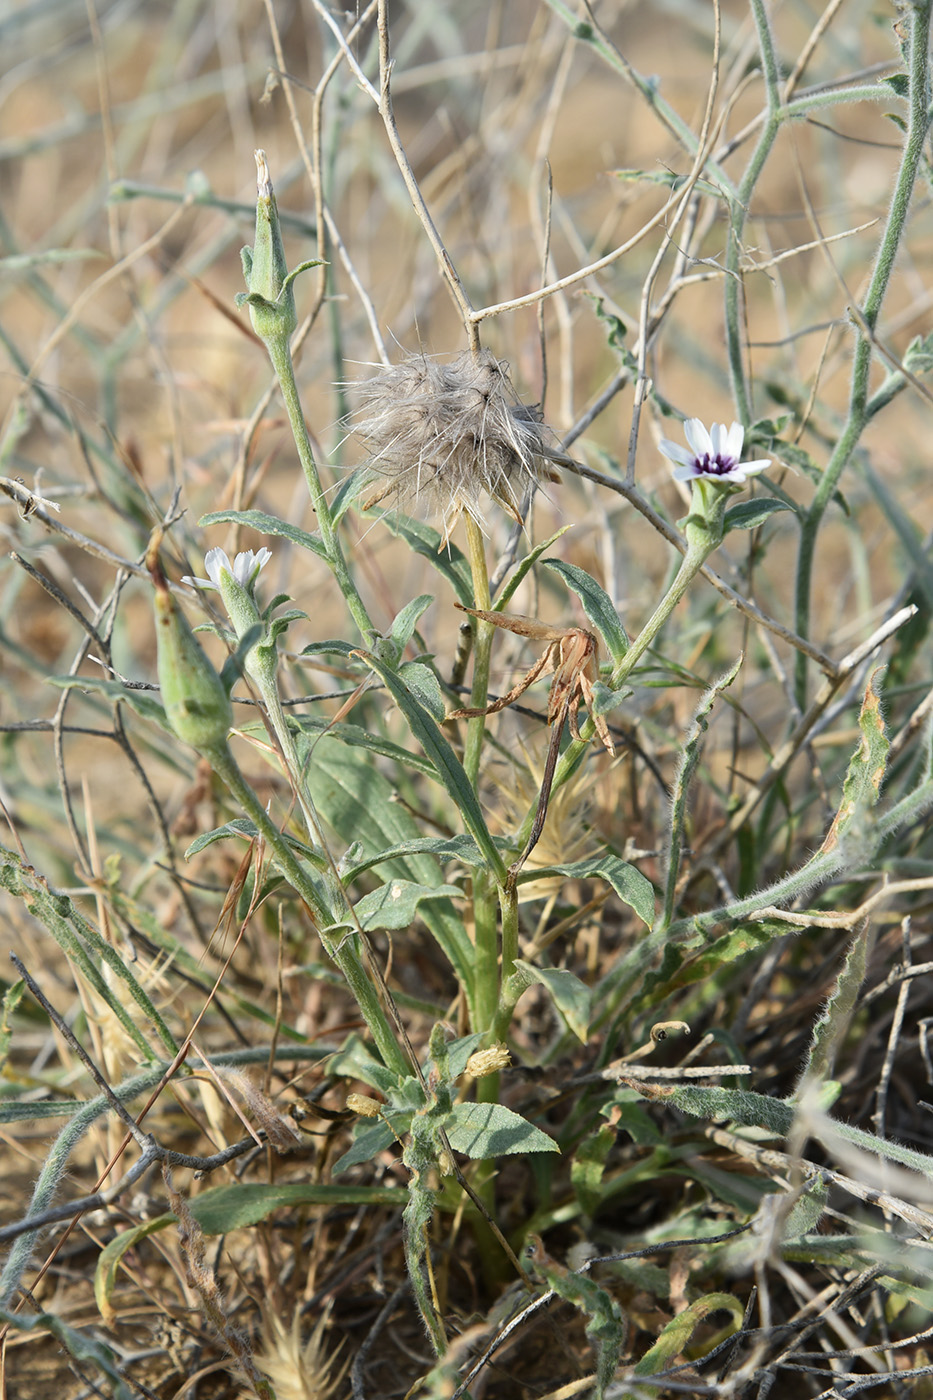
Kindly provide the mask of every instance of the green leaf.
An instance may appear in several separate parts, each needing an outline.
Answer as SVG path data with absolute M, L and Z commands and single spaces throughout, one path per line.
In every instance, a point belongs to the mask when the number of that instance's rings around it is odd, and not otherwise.
M 396 1098 L 402 1086 L 407 1089 L 413 1087 L 416 1092 L 412 1102 L 417 1108 L 423 1104 L 423 1098 L 418 1081 L 411 1077 L 402 1082 L 399 1075 L 374 1058 L 368 1047 L 354 1031 L 349 1036 L 341 1049 L 328 1057 L 328 1073 L 336 1078 L 358 1079 L 376 1089 L 387 1097 Z
M 301 717 L 297 722 L 299 732 L 307 737 L 307 742 L 314 742 L 322 735 L 326 743 L 335 738 L 348 745 L 367 749 L 372 752 L 391 759 L 402 766 L 424 774 L 435 781 L 439 781 L 434 765 L 422 755 L 413 753 L 399 745 L 377 734 L 371 734 L 359 725 L 343 722 L 334 725 L 326 720 Z
M 403 607 L 396 616 L 391 626 L 389 634 L 397 649 L 397 655 L 399 659 L 411 639 L 418 621 L 425 611 L 435 600 L 432 594 L 422 594 Z
M 611 852 L 606 851 L 593 857 L 572 863 L 525 870 L 519 873 L 517 883 L 521 884 L 551 876 L 563 876 L 569 879 L 605 879 L 621 899 L 632 908 L 642 921 L 650 927 L 654 920 L 655 912 L 655 891 L 653 885 L 639 870 Z
M 586 1044 L 592 1011 L 592 990 L 570 971 L 563 969 L 540 967 L 528 961 L 516 959 L 515 968 L 525 974 L 529 984 L 537 983 L 545 987 L 569 1027 L 582 1043 Z
M 413 551 L 428 560 L 449 582 L 459 601 L 468 607 L 473 606 L 473 585 L 469 563 L 465 555 L 452 543 L 442 544 L 442 536 L 430 525 L 392 511 L 373 512 L 391 532 L 405 541 Z
M 398 667 L 397 675 L 413 693 L 428 712 L 439 723 L 443 723 L 446 716 L 446 707 L 437 676 L 431 668 L 422 662 L 413 661 L 405 663 Z
M 360 842 L 371 865 L 381 865 L 380 875 L 384 880 L 399 879 L 426 886 L 443 884 L 439 862 L 428 852 L 398 855 L 399 848 L 421 840 L 421 832 L 412 814 L 394 799 L 395 787 L 363 750 L 340 743 L 324 742 L 316 745 L 311 761 L 305 768 L 307 784 L 318 812 L 347 845 Z M 472 996 L 473 976 L 473 947 L 461 920 L 448 900 L 426 904 L 421 917 L 448 959 L 460 983 Z M 357 868 L 365 863 L 357 860 Z
M 349 508 L 353 506 L 365 487 L 369 485 L 371 478 L 367 470 L 361 468 L 350 472 L 339 485 L 331 501 L 331 515 L 332 523 L 336 526 Z
M 493 610 L 498 611 L 504 611 L 508 603 L 527 574 L 544 552 L 574 526 L 566 525 L 531 550 L 518 564 L 494 603 Z
M 571 1182 L 581 1208 L 587 1216 L 593 1216 L 601 1204 L 602 1198 L 601 1186 L 609 1154 L 618 1140 L 617 1128 L 604 1123 L 597 1131 L 584 1139 L 576 1149 L 571 1165 Z
M 859 717 L 861 741 L 850 762 L 843 788 L 842 801 L 820 850 L 821 854 L 832 852 L 839 844 L 842 837 L 858 823 L 863 821 L 868 809 L 876 803 L 885 771 L 889 745 L 881 712 L 880 687 L 885 667 L 879 666 L 874 669 L 869 676 Z
M 910 81 L 908 73 L 895 73 L 881 78 L 880 82 L 887 86 L 899 97 L 906 99 L 910 97 Z
M 25 991 L 25 983 L 23 979 L 19 979 L 7 987 L 3 997 L 2 1006 L 2 1018 L 0 1018 L 0 1069 L 1 1071 L 7 1060 L 12 1033 L 10 1018 L 18 1006 Z
M 0 1322 L 15 1332 L 47 1332 L 57 1340 L 68 1354 L 78 1362 L 95 1365 L 111 1384 L 113 1400 L 132 1400 L 134 1391 L 138 1396 L 138 1390 L 131 1391 L 122 1378 L 112 1351 L 88 1332 L 71 1327 L 55 1314 L 44 1312 L 28 1316 L 0 1307 Z
M 686 1348 L 697 1326 L 710 1314 L 719 1311 L 727 1311 L 732 1315 L 734 1326 L 732 1331 L 739 1331 L 744 1317 L 744 1306 L 735 1295 L 723 1293 L 712 1293 L 697 1300 L 674 1318 L 665 1326 L 656 1342 L 634 1367 L 634 1375 L 639 1376 L 650 1376 L 664 1370 Z
M 775 939 L 787 936 L 787 924 L 776 920 L 762 920 L 751 922 L 743 922 L 710 944 L 702 946 L 702 935 L 671 951 L 671 956 L 664 966 L 649 974 L 644 986 L 644 992 L 652 1004 L 675 990 L 708 979 L 720 968 L 766 946 Z M 692 948 L 699 945 L 703 950 L 695 957 L 686 956 Z
M 0 845 L 0 887 L 22 902 L 32 916 L 43 923 L 81 975 L 94 989 L 115 1015 L 148 1062 L 156 1056 L 152 1033 L 153 1028 L 171 1058 L 178 1052 L 178 1045 L 162 1017 L 115 947 L 105 940 L 80 912 L 69 897 L 52 891 L 44 879 L 30 866 L 24 865 L 19 855 Z M 99 969 L 98 962 L 105 962 L 113 973 L 124 985 L 149 1024 L 144 1029 L 137 1024 L 120 994 L 106 980 Z
M 124 686 L 121 682 L 86 676 L 46 677 L 49 684 L 64 690 L 76 690 L 84 693 L 101 695 L 111 701 L 126 703 L 135 713 L 148 722 L 154 723 L 172 734 L 164 708 L 156 697 L 157 691 Z
M 814 1026 L 807 1064 L 801 1079 L 801 1088 L 810 1082 L 820 1083 L 831 1079 L 836 1053 L 850 1024 L 867 971 L 869 956 L 875 940 L 875 931 L 870 921 L 865 920 L 857 931 L 850 945 L 836 985 Z
M 386 929 L 393 930 L 408 928 L 414 923 L 418 907 L 426 901 L 459 898 L 462 892 L 455 886 L 443 885 L 424 885 L 402 880 L 392 880 L 361 898 L 354 906 L 354 912 L 364 930 Z M 329 934 L 345 927 L 356 927 L 345 919 L 328 928 Z
M 708 727 L 708 717 L 718 697 L 734 681 L 742 662 L 741 655 L 728 671 L 705 692 L 695 710 L 693 721 L 684 741 L 679 765 L 671 798 L 670 834 L 668 848 L 664 905 L 662 921 L 664 927 L 669 925 L 673 916 L 683 843 L 689 787 L 699 763 L 704 736 Z
M 222 826 L 202 834 L 194 840 L 185 852 L 185 858 L 189 859 L 217 841 L 234 838 L 250 840 L 256 839 L 258 833 L 254 823 L 246 818 L 234 818 Z M 321 852 L 315 850 L 299 839 L 288 833 L 283 834 L 294 852 L 300 859 L 309 863 L 319 870 L 330 870 L 330 864 Z
M 619 168 L 609 172 L 615 177 L 625 183 L 644 183 L 658 185 L 676 192 L 685 185 L 688 177 L 669 170 L 646 170 L 634 168 Z M 693 188 L 695 192 L 712 198 L 725 199 L 723 190 L 708 181 L 700 179 L 694 182 Z
M 339 1175 L 353 1167 L 371 1160 L 402 1137 L 407 1131 L 411 1114 L 386 1114 L 389 1119 L 397 1129 L 397 1133 L 386 1123 L 381 1121 L 372 1125 L 363 1127 L 355 1137 L 351 1147 L 333 1164 L 331 1171 L 334 1176 Z
M 248 1183 L 210 1188 L 189 1201 L 190 1211 L 206 1235 L 215 1235 L 254 1225 L 282 1207 L 313 1206 L 376 1206 L 403 1207 L 408 1196 L 404 1188 L 370 1187 L 303 1182 L 282 1184 Z
M 328 559 L 327 551 L 321 540 L 315 536 L 286 521 L 258 510 L 237 511 L 233 510 L 223 510 L 209 513 L 200 518 L 199 525 L 203 527 L 221 523 L 233 524 L 239 527 L 251 528 L 265 535 L 284 538 L 301 548 L 308 550 L 321 558 Z
M 670 1098 L 684 1111 L 698 1118 L 716 1121 L 731 1121 L 740 1126 L 765 1128 L 779 1137 L 786 1137 L 792 1127 L 794 1112 L 792 1107 L 784 1101 L 747 1090 L 689 1085 L 678 1085 L 673 1088 Z
M 544 565 L 560 575 L 568 586 L 579 598 L 587 617 L 604 643 L 614 665 L 618 664 L 627 652 L 629 643 L 615 607 L 605 590 L 584 570 L 573 564 L 557 559 L 545 559 Z
M 452 837 L 430 838 L 417 838 L 388 849 L 349 868 L 344 876 L 344 883 L 348 886 L 364 872 L 396 857 L 424 853 L 430 853 L 441 859 L 454 860 L 469 866 L 485 866 L 485 861 L 474 839 L 467 834 Z
M 559 1147 L 551 1137 L 512 1111 L 499 1104 L 461 1103 L 454 1106 L 444 1125 L 452 1149 L 475 1160 L 522 1153 L 559 1152 Z
M 98 1256 L 94 1279 L 94 1296 L 105 1326 L 112 1327 L 116 1321 L 116 1315 L 111 1302 L 120 1263 L 126 1253 L 144 1238 L 171 1225 L 175 1220 L 173 1213 L 165 1213 L 120 1233 L 110 1240 Z
M 762 497 L 742 502 L 726 510 L 724 518 L 724 533 L 737 529 L 751 530 L 763 525 L 767 519 L 776 513 L 784 511 L 792 511 L 792 506 L 787 502 L 770 497 Z
M 476 795 L 459 760 L 434 719 L 400 677 L 394 673 L 376 656 L 360 654 L 382 679 L 402 713 L 414 737 L 433 764 L 438 775 L 499 883 L 504 883 L 506 878 L 505 864 L 489 832 Z

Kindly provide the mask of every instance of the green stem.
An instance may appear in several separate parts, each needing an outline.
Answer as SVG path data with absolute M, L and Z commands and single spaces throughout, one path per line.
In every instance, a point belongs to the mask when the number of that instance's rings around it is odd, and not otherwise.
M 495 629 L 493 624 L 474 618 L 474 661 L 470 708 L 484 709 L 487 702 L 492 639 Z M 484 540 L 478 524 L 468 512 L 464 516 L 474 595 L 474 608 L 488 611 L 491 607 L 491 600 Z M 463 765 L 471 785 L 476 790 L 485 731 L 485 715 L 480 715 L 468 721 Z
M 726 274 L 724 280 L 725 324 L 729 369 L 736 411 L 743 426 L 747 428 L 752 420 L 751 394 L 746 377 L 743 350 L 742 294 L 744 285 L 740 268 L 744 229 L 750 201 L 764 165 L 772 148 L 782 121 L 777 65 L 764 0 L 752 0 L 751 8 L 758 33 L 759 46 L 768 99 L 768 115 L 735 196 L 728 201 L 730 224 L 726 256 Z
M 224 745 L 210 754 L 212 766 L 254 824 L 271 852 L 276 864 L 309 908 L 317 925 L 317 931 L 327 955 L 337 964 L 357 1002 L 385 1065 L 404 1078 L 411 1072 L 408 1061 L 396 1038 L 373 985 L 364 968 L 354 934 L 343 935 L 335 943 L 324 930 L 336 921 L 315 884 L 294 854 L 286 838 L 270 817 L 243 776 L 228 747 Z
M 323 542 L 332 570 L 356 625 L 364 636 L 375 631 L 346 562 L 315 461 L 300 402 L 289 344 L 282 338 L 266 340 L 267 349 L 280 385 L 290 425 L 310 495 L 312 506 L 317 516 Z
M 505 1041 L 507 1037 L 515 1005 L 521 992 L 516 993 L 514 985 L 515 965 L 519 952 L 518 933 L 518 891 L 515 882 L 508 882 L 499 888 L 499 898 L 502 926 L 502 962 L 499 1003 L 494 1026 L 494 1039 Z
M 499 996 L 498 947 L 496 905 L 491 878 L 488 872 L 476 869 L 473 880 L 473 909 L 475 934 L 474 999 L 476 1022 L 474 1030 L 489 1031 L 494 1023 Z
M 802 524 L 797 569 L 795 611 L 797 634 L 809 639 L 812 576 L 816 542 L 824 513 L 837 488 L 838 482 L 854 451 L 869 416 L 867 408 L 873 336 L 890 281 L 930 125 L 930 25 L 933 0 L 918 0 L 907 8 L 908 37 L 909 115 L 903 154 L 886 226 L 880 243 L 870 284 L 860 314 L 854 317 L 861 333 L 854 353 L 849 407 L 846 422 Z M 797 704 L 802 713 L 806 705 L 808 664 L 806 654 L 797 652 L 795 686 Z

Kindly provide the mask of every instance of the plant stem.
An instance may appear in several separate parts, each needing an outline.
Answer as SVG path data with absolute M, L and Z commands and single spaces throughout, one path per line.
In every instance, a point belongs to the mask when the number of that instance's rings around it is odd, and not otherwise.
M 502 925 L 502 964 L 500 985 L 499 1004 L 494 1027 L 494 1038 L 505 1040 L 518 997 L 514 990 L 515 962 L 519 954 L 518 935 L 518 888 L 513 880 L 499 888 L 499 901 Z
M 280 385 L 290 425 L 310 495 L 312 506 L 317 516 L 323 542 L 332 570 L 356 625 L 364 636 L 375 631 L 347 564 L 321 482 L 300 403 L 290 348 L 283 339 L 269 339 L 266 343 L 272 363 Z
M 931 119 L 929 46 L 932 0 L 917 0 L 906 8 L 909 91 L 909 115 L 903 155 L 886 225 L 877 253 L 873 273 L 861 312 L 852 314 L 861 333 L 854 352 L 848 417 L 802 524 L 797 567 L 795 608 L 796 630 L 802 637 L 809 638 L 811 589 L 816 540 L 824 514 L 868 420 L 867 406 L 873 338 L 905 225 Z M 802 713 L 806 705 L 808 667 L 806 654 L 798 653 L 796 660 L 795 690 L 798 707 Z
M 740 268 L 744 228 L 750 201 L 761 172 L 772 148 L 782 121 L 777 65 L 764 0 L 752 0 L 751 7 L 758 34 L 759 45 L 768 98 L 768 115 L 735 196 L 728 199 L 730 223 L 726 256 L 724 285 L 726 338 L 730 377 L 737 414 L 743 426 L 748 428 L 752 420 L 751 395 L 745 372 L 742 327 L 742 300 L 743 282 Z
M 484 709 L 487 702 L 492 639 L 495 629 L 493 624 L 474 618 L 474 661 L 470 708 Z M 479 525 L 468 512 L 464 517 L 473 586 L 475 608 L 488 611 L 492 608 L 484 541 Z M 463 765 L 472 786 L 476 789 L 479 773 L 479 767 L 485 732 L 485 714 L 469 719 L 465 746 Z

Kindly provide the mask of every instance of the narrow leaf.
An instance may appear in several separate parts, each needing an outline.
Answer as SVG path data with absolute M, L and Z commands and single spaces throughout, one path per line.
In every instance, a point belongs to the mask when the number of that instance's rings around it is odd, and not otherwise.
M 738 529 L 751 530 L 763 525 L 770 517 L 779 512 L 793 510 L 788 502 L 770 497 L 762 497 L 742 502 L 726 510 L 724 517 L 724 533 Z
M 200 518 L 199 525 L 205 527 L 215 524 L 226 523 L 255 530 L 266 535 L 283 538 L 300 547 L 307 550 L 324 559 L 328 558 L 327 550 L 320 539 L 313 535 L 288 522 L 258 510 L 223 510 L 209 513 Z
M 629 643 L 612 600 L 600 584 L 581 568 L 573 564 L 557 559 L 543 560 L 545 566 L 558 573 L 580 600 L 587 617 L 603 641 L 614 665 L 618 664 L 627 652 Z
M 447 579 L 460 602 L 467 606 L 473 606 L 473 586 L 469 563 L 465 555 L 452 543 L 443 544 L 441 535 L 430 525 L 392 511 L 374 512 L 391 532 L 405 541 L 413 551 L 426 559 Z
M 654 1375 L 663 1370 L 685 1349 L 698 1325 L 710 1314 L 719 1311 L 728 1311 L 732 1316 L 734 1324 L 733 1331 L 738 1331 L 742 1324 L 744 1313 L 744 1306 L 735 1295 L 723 1293 L 712 1293 L 699 1299 L 680 1313 L 665 1326 L 656 1342 L 634 1367 L 634 1374 L 638 1376 Z
M 372 1206 L 403 1207 L 408 1195 L 404 1188 L 355 1186 L 302 1182 L 281 1184 L 248 1183 L 210 1188 L 189 1201 L 191 1213 L 206 1235 L 224 1234 L 234 1229 L 252 1226 L 282 1207 L 321 1206 L 329 1207 L 350 1206 Z
M 876 667 L 869 676 L 859 717 L 861 741 L 850 762 L 843 788 L 842 800 L 831 827 L 820 849 L 824 853 L 829 853 L 836 849 L 841 839 L 867 812 L 876 802 L 884 775 L 889 745 L 881 711 L 880 688 L 884 667 Z
M 606 879 L 620 899 L 631 907 L 641 920 L 650 927 L 654 920 L 655 912 L 655 890 L 650 881 L 635 867 L 624 861 L 612 852 L 605 851 L 593 857 L 571 863 L 524 870 L 518 876 L 518 884 L 553 876 L 563 876 L 569 879 Z
M 374 655 L 361 653 L 366 661 L 382 679 L 402 713 L 414 737 L 430 760 L 499 883 L 505 883 L 506 869 L 501 856 L 489 832 L 476 795 L 459 760 L 434 719 L 401 678 Z
M 419 906 L 426 901 L 459 898 L 462 892 L 455 886 L 441 884 L 428 886 L 402 880 L 392 880 L 361 898 L 354 907 L 355 914 L 364 930 L 386 929 L 393 930 L 408 928 L 414 923 Z M 343 927 L 356 927 L 345 920 L 331 926 L 328 932 L 332 934 Z
M 703 738 L 708 726 L 708 717 L 718 697 L 735 679 L 744 658 L 740 655 L 731 668 L 705 692 L 696 709 L 692 725 L 686 737 L 671 799 L 666 878 L 662 927 L 667 927 L 672 920 L 683 845 L 689 787 L 699 762 Z
M 537 983 L 544 986 L 573 1033 L 585 1044 L 587 1039 L 592 1010 L 592 990 L 569 970 L 536 966 L 530 962 L 519 959 L 514 963 L 517 969 L 524 972 L 530 983 Z

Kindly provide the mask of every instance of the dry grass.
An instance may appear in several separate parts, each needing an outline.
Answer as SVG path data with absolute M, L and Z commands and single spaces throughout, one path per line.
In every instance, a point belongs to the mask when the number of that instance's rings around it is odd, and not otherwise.
M 0 651 L 3 938 L 37 988 L 4 974 L 3 1211 L 12 1237 L 38 1187 L 43 1226 L 16 1267 L 0 1352 L 0 1399 L 106 1395 L 192 1400 L 474 1396 L 924 1396 L 931 1385 L 933 1086 L 930 924 L 930 390 L 931 231 L 928 141 L 884 302 L 867 338 L 864 314 L 903 156 L 905 104 L 893 85 L 916 6 L 774 4 L 772 22 L 783 102 L 874 85 L 882 99 L 819 107 L 782 125 L 744 204 L 738 195 L 767 114 L 753 4 L 577 4 L 574 37 L 557 0 L 391 5 L 392 95 L 409 188 L 380 114 L 377 28 L 319 4 L 83 5 L 64 0 L 0 14 L 4 540 Z M 295 893 L 243 839 L 187 847 L 241 814 L 214 773 L 147 713 L 157 664 L 145 544 L 162 522 L 168 573 L 200 575 L 207 547 L 274 549 L 259 593 L 293 600 L 278 685 L 296 717 L 306 787 L 342 875 L 387 849 L 397 853 L 348 881 L 356 902 L 407 880 L 456 892 L 370 937 L 412 1047 L 446 1089 L 434 1025 L 460 1038 L 506 1016 L 513 1068 L 450 1092 L 521 1115 L 561 1147 L 459 1162 L 475 1196 L 419 1155 L 416 1087 L 372 1156 L 333 1172 L 359 1130 L 347 1093 L 392 1094 L 373 1071 L 368 1028 Z M 617 756 L 596 745 L 551 799 L 548 820 L 500 930 L 507 961 L 509 910 L 528 989 L 483 1009 L 482 975 L 456 961 L 496 942 L 495 862 L 470 862 L 471 819 L 432 770 L 390 683 L 400 673 L 425 702 L 480 709 L 515 687 L 541 649 L 497 628 L 487 694 L 471 690 L 459 603 L 489 609 L 476 588 L 478 547 L 499 590 L 532 549 L 554 537 L 505 607 L 557 628 L 596 628 L 591 576 L 634 639 L 670 585 L 681 559 L 671 542 L 690 502 L 656 447 L 687 416 L 731 422 L 748 392 L 748 455 L 774 459 L 755 496 L 794 507 L 730 534 L 708 562 L 732 598 L 698 576 L 607 716 Z M 374 633 L 354 629 L 327 562 L 294 532 L 318 529 L 265 349 L 237 308 L 240 246 L 253 238 L 255 147 L 268 152 L 290 261 L 324 259 L 297 281 L 296 366 L 304 416 L 343 540 Z M 538 803 L 550 740 L 540 686 L 480 729 L 435 724 L 475 782 L 483 819 L 514 861 Z M 452 365 L 469 366 L 471 338 L 506 373 L 491 504 L 470 478 L 455 404 L 425 450 L 410 413 L 355 387 L 369 377 L 408 393 L 411 363 L 448 393 Z M 237 759 L 264 807 L 307 844 L 290 782 L 244 682 L 236 684 Z M 430 1282 L 451 1349 L 437 1361 L 408 1283 L 418 1177 L 432 1188 Z M 864 426 L 824 515 L 812 504 L 847 426 L 859 337 L 871 346 L 870 394 L 892 397 Z M 459 472 L 430 529 L 413 515 L 438 441 Z M 804 669 L 794 591 L 806 518 L 816 539 Z M 653 883 L 659 912 L 651 931 L 619 890 L 623 864 Z M 186 593 L 186 613 L 226 626 L 217 594 Z M 479 1201 L 529 1272 L 530 1294 L 480 1215 Z M 124 1109 L 90 1113 L 98 1072 Z M 350 474 L 370 458 L 390 494 L 372 513 L 372 476 Z M 249 510 L 287 524 L 265 535 L 228 515 Z M 456 520 L 461 504 L 485 532 L 467 535 L 473 582 Z M 522 531 L 511 520 L 530 481 L 541 485 Z M 424 837 L 448 842 L 437 854 L 396 849 Z M 416 184 L 446 256 L 412 205 Z M 225 637 L 204 637 L 219 667 Z

